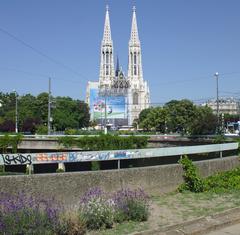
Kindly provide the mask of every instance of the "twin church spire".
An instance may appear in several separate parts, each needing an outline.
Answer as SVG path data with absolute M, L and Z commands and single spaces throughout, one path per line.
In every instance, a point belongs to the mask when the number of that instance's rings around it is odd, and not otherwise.
M 102 44 L 112 44 L 111 33 L 110 21 L 109 16 L 109 9 L 107 5 L 106 8 L 106 12 L 105 19 L 104 30 Z
M 114 63 L 113 42 L 112 42 L 110 22 L 109 13 L 109 9 L 107 5 L 106 10 L 104 29 L 103 37 L 101 47 L 101 52 L 100 75 L 99 79 L 100 83 L 100 86 L 110 86 L 114 78 L 115 78 Z M 137 23 L 136 14 L 136 9 L 137 8 L 133 7 L 133 13 L 132 20 L 131 33 L 129 43 L 129 53 L 128 58 L 129 56 L 128 73 L 128 79 L 133 80 L 142 80 L 142 74 L 141 53 L 140 40 L 139 40 Z
M 131 30 L 131 34 L 129 44 L 133 45 L 135 44 L 140 45 L 140 42 L 138 34 L 137 20 L 136 17 L 136 8 L 134 5 L 133 10 L 132 23 Z

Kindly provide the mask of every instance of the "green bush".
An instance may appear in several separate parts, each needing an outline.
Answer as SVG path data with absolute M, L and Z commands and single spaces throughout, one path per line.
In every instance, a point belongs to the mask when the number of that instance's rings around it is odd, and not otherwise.
M 60 205 L 53 199 L 46 199 L 38 196 L 33 197 L 22 192 L 17 194 L 9 194 L 1 192 L 0 195 L 0 234 L 23 235 L 41 235 L 39 234 L 50 235 L 55 234 L 56 229 L 59 225 L 59 216 L 61 212 Z
M 91 169 L 92 171 L 96 171 L 100 170 L 100 162 L 96 161 L 92 161 L 94 162 L 91 162 Z
M 7 149 L 10 145 L 10 136 L 8 134 L 4 134 L 6 135 L 0 137 L 0 144 L 1 152 L 3 153 L 7 153 Z
M 78 138 L 69 136 L 59 137 L 58 139 L 58 143 L 59 145 L 63 145 L 64 147 L 69 148 L 76 146 L 84 150 L 98 151 L 99 150 L 112 150 L 127 149 L 146 148 L 148 141 L 148 137 L 138 136 L 130 136 L 124 137 L 116 135 L 111 135 L 107 134 L 109 135 L 89 136 L 80 137 Z
M 44 125 L 40 125 L 36 127 L 36 134 L 41 135 L 47 135 L 48 133 L 48 127 Z
M 240 190 L 240 168 L 237 168 L 230 171 L 218 173 L 212 176 L 207 177 L 205 180 L 205 191 L 222 192 L 234 190 Z
M 65 172 L 64 169 L 60 168 L 59 167 L 56 171 L 56 173 L 64 173 Z
M 223 135 L 216 135 L 218 136 L 214 137 L 213 142 L 215 144 L 219 144 L 227 142 L 226 141 L 226 137 Z
M 0 174 L 3 173 L 5 173 L 5 166 L 4 165 L 0 165 Z
M 81 203 L 80 212 L 86 222 L 86 224 L 87 228 L 91 229 L 110 228 L 113 226 L 114 220 L 114 210 L 112 201 L 108 199 L 102 190 L 98 188 L 92 188 L 83 195 L 80 202 Z
M 58 143 L 59 145 L 63 145 L 64 147 L 69 148 L 73 147 L 76 143 L 76 138 L 68 136 L 63 136 L 65 137 L 59 137 L 58 139 Z
M 20 134 L 16 135 L 10 137 L 10 146 L 12 146 L 12 151 L 13 153 L 17 153 L 17 148 L 18 146 L 21 142 L 23 138 L 24 137 Z
M 112 196 L 115 207 L 115 221 L 120 222 L 132 220 L 130 221 L 145 221 L 148 219 L 149 213 L 149 196 L 141 189 L 133 190 L 126 188 L 128 189 L 122 189 L 118 191 Z
M 15 153 L 17 152 L 17 148 L 21 141 L 22 141 L 23 137 L 21 134 L 13 135 L 9 136 L 11 135 L 6 134 L 6 135 L 0 137 L 0 146 L 2 153 L 7 153 L 7 148 L 10 147 L 12 148 L 12 152 Z
M 204 190 L 204 182 L 200 177 L 198 171 L 196 167 L 190 159 L 186 156 L 184 156 L 179 162 L 182 166 L 183 167 L 184 173 L 183 177 L 185 182 L 179 187 L 179 190 L 180 192 L 185 191 L 198 192 L 203 192 Z
M 86 227 L 86 223 L 82 216 L 76 211 L 70 211 L 72 212 L 64 213 L 60 219 L 60 223 L 58 228 L 57 229 L 57 234 L 60 235 L 83 235 L 85 234 L 87 229 Z

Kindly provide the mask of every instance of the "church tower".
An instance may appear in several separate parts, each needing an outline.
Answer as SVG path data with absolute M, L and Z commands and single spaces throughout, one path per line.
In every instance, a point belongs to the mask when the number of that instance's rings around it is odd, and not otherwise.
M 142 69 L 141 54 L 141 47 L 139 38 L 138 34 L 138 30 L 136 16 L 136 9 L 137 8 L 133 7 L 133 13 L 132 22 L 131 33 L 129 43 L 129 52 L 128 59 L 129 57 L 128 72 L 128 77 L 131 78 L 131 81 L 134 82 L 142 81 L 143 79 Z
M 105 88 L 110 87 L 111 83 L 114 78 L 115 74 L 114 68 L 113 51 L 113 43 L 111 37 L 111 32 L 109 14 L 109 10 L 107 5 L 106 7 L 106 11 L 104 29 L 103 37 L 101 45 L 101 56 L 99 82 L 100 89 L 101 88 Z
M 130 90 L 128 96 L 128 100 L 129 124 L 131 125 L 135 119 L 137 119 L 139 115 L 142 110 L 149 107 L 149 89 L 146 81 L 143 80 L 142 59 L 141 50 L 141 46 L 139 38 L 138 31 L 136 15 L 136 9 L 137 8 L 133 7 L 133 12 L 131 29 L 131 33 L 129 42 L 128 63 L 128 78 L 130 82 Z

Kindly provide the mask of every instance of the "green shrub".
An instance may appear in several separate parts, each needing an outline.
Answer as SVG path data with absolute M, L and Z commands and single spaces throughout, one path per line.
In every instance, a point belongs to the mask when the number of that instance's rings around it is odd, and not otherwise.
M 96 161 L 92 161 L 94 162 L 91 162 L 91 169 L 92 171 L 96 171 L 100 170 L 100 162 Z
M 2 153 L 7 153 L 7 148 L 10 147 L 12 148 L 12 152 L 15 153 L 17 152 L 17 148 L 21 141 L 22 141 L 23 137 L 21 134 L 11 136 L 7 134 L 5 135 L 0 137 L 0 147 L 2 151 Z
M 200 177 L 198 171 L 196 167 L 190 159 L 186 156 L 184 156 L 179 162 L 182 166 L 183 167 L 184 173 L 183 177 L 185 182 L 179 187 L 179 190 L 180 192 L 185 191 L 198 192 L 203 192 L 204 190 L 204 182 Z
M 5 173 L 5 166 L 4 165 L 0 165 L 0 174 L 3 173 Z
M 67 148 L 70 148 L 74 146 L 76 142 L 76 138 L 68 136 L 63 136 L 65 137 L 59 137 L 58 140 L 58 144 L 61 145 L 62 145 Z
M 56 173 L 64 173 L 65 172 L 64 169 L 60 168 L 59 167 L 56 171 Z
M 10 136 L 8 134 L 4 134 L 6 135 L 0 137 L 0 144 L 1 152 L 3 153 L 7 153 L 7 149 L 10 145 Z
M 36 134 L 41 135 L 47 135 L 48 133 L 48 127 L 44 125 L 38 125 L 36 128 Z
M 114 210 L 113 206 L 112 201 L 108 199 L 101 189 L 97 188 L 93 188 L 91 189 L 85 193 L 81 199 L 81 205 L 80 212 L 86 222 L 86 224 L 87 228 L 91 229 L 110 228 L 113 226 L 114 220 Z
M 213 142 L 215 144 L 220 144 L 226 142 L 226 137 L 223 135 L 216 135 L 218 136 L 214 137 Z
M 72 212 L 64 213 L 60 219 L 60 224 L 57 230 L 57 234 L 60 235 L 84 235 L 86 232 L 86 223 L 82 216 L 76 211 L 70 211 Z
M 75 129 L 69 129 L 65 130 L 64 134 L 67 135 L 77 135 L 78 133 L 79 132 Z
M 10 142 L 10 146 L 12 147 L 12 151 L 13 153 L 17 153 L 17 148 L 18 146 L 21 142 L 23 138 L 24 137 L 20 134 L 12 136 L 11 135 L 9 140 Z
M 9 194 L 1 192 L 0 195 L 0 234 L 23 235 L 41 235 L 39 234 L 50 235 L 55 234 L 56 229 L 59 225 L 59 216 L 61 212 L 60 205 L 53 199 L 47 199 L 40 197 L 33 197 L 21 192 L 17 194 Z
M 115 221 L 117 222 L 121 222 L 130 220 L 135 221 L 145 221 L 148 219 L 149 213 L 149 196 L 141 189 L 133 190 L 126 188 L 128 189 L 122 189 L 118 191 L 112 196 L 115 207 Z
M 221 192 L 236 190 L 240 190 L 240 168 L 237 168 L 230 171 L 218 173 L 212 176 L 207 177 L 205 180 L 205 189 L 206 191 Z
M 146 148 L 148 141 L 148 137 L 138 136 L 130 136 L 124 137 L 116 135 L 111 135 L 107 134 L 109 135 L 89 136 L 79 137 L 79 138 L 67 136 L 58 138 L 58 143 L 59 145 L 63 145 L 64 147 L 69 148 L 76 146 L 84 150 L 98 151 L 99 150 L 112 150 L 127 149 Z

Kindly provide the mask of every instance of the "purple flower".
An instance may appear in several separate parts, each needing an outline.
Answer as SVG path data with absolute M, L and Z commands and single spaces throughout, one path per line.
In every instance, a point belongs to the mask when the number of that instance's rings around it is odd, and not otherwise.
M 131 202 L 137 202 L 142 203 L 147 205 L 149 200 L 149 196 L 145 193 L 143 189 L 139 188 L 134 190 L 127 188 L 126 189 L 122 189 L 113 194 L 112 198 L 117 208 L 122 210 L 125 212 L 129 211 L 128 210 L 128 204 Z
M 91 188 L 86 192 L 84 194 L 80 199 L 80 203 L 82 204 L 86 204 L 93 199 L 99 198 L 103 196 L 104 196 L 104 194 L 101 188 L 97 187 L 92 187 L 94 188 Z
M 27 195 L 26 193 L 22 192 L 15 194 L 8 194 L 0 191 L 0 230 L 9 235 L 9 230 L 13 234 L 24 234 L 24 230 L 23 232 L 22 229 L 30 229 L 31 231 L 38 228 L 38 226 L 46 227 L 48 229 L 54 229 L 59 223 L 59 216 L 63 209 L 53 198 L 47 199 L 43 198 L 40 196 Z M 11 231 L 14 229 L 14 232 Z

